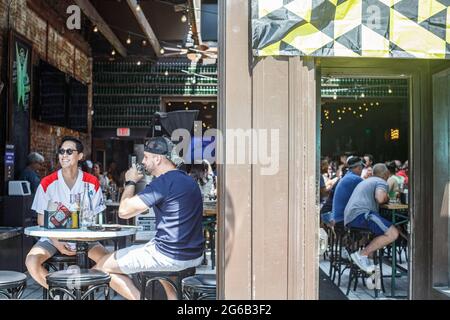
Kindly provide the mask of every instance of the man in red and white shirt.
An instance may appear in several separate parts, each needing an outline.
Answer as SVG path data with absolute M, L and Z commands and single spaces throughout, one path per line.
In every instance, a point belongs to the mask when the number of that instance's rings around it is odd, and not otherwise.
M 44 225 L 44 211 L 47 210 L 49 205 L 60 203 L 70 209 L 74 205 L 77 198 L 81 198 L 86 187 L 92 202 L 93 210 L 96 215 L 101 212 L 106 208 L 98 179 L 92 175 L 84 172 L 79 169 L 78 164 L 83 158 L 83 144 L 77 138 L 71 137 L 64 137 L 58 150 L 59 161 L 61 169 L 43 178 L 36 192 L 34 200 L 31 208 L 38 213 L 38 225 Z M 27 255 L 26 262 L 27 269 L 32 277 L 43 287 L 47 288 L 46 277 L 48 272 L 42 264 L 58 252 L 62 254 L 72 256 L 76 254 L 74 245 L 66 242 L 61 242 L 56 239 L 44 238 L 40 238 Z M 109 252 L 99 243 L 95 243 L 90 246 L 88 254 L 90 259 L 96 262 Z

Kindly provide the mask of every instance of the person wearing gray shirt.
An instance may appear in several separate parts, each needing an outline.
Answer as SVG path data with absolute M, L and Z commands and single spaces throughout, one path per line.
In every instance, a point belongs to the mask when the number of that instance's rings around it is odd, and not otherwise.
M 388 187 L 387 180 L 389 176 L 389 171 L 385 164 L 380 163 L 373 166 L 373 176 L 360 183 L 354 190 L 344 211 L 344 226 L 370 230 L 376 236 L 363 250 L 357 251 L 351 254 L 352 260 L 359 268 L 368 273 L 374 272 L 374 265 L 369 261 L 368 256 L 372 256 L 375 251 L 380 249 L 395 241 L 398 237 L 399 233 L 395 226 L 389 221 L 380 216 L 379 211 L 379 205 L 388 202 Z

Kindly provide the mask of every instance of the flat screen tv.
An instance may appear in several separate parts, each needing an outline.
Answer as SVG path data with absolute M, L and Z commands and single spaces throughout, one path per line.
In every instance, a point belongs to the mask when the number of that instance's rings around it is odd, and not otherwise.
M 88 106 L 87 86 L 66 74 L 45 61 L 41 60 L 35 71 L 35 95 L 33 113 L 33 118 L 41 122 L 68 128 L 79 131 L 87 132 L 87 104 Z

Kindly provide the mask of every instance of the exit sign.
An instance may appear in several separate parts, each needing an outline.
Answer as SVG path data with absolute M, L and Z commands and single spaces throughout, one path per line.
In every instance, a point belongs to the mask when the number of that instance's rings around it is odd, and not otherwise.
M 117 136 L 122 137 L 126 137 L 130 136 L 130 128 L 117 128 Z

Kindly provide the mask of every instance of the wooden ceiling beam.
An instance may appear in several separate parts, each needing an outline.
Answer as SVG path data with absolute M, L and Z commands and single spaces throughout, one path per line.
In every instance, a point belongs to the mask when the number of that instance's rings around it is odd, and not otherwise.
M 151 44 L 154 50 L 157 57 L 161 57 L 161 47 L 159 42 L 153 30 L 143 12 L 142 7 L 141 10 L 136 10 L 138 3 L 136 0 L 127 0 L 127 2 L 132 12 L 136 18 L 139 25 L 147 38 Z
M 83 12 L 89 19 L 98 29 L 114 48 L 121 56 L 126 57 L 127 53 L 126 49 L 105 21 L 100 15 L 92 4 L 89 0 L 73 0 L 80 8 Z

